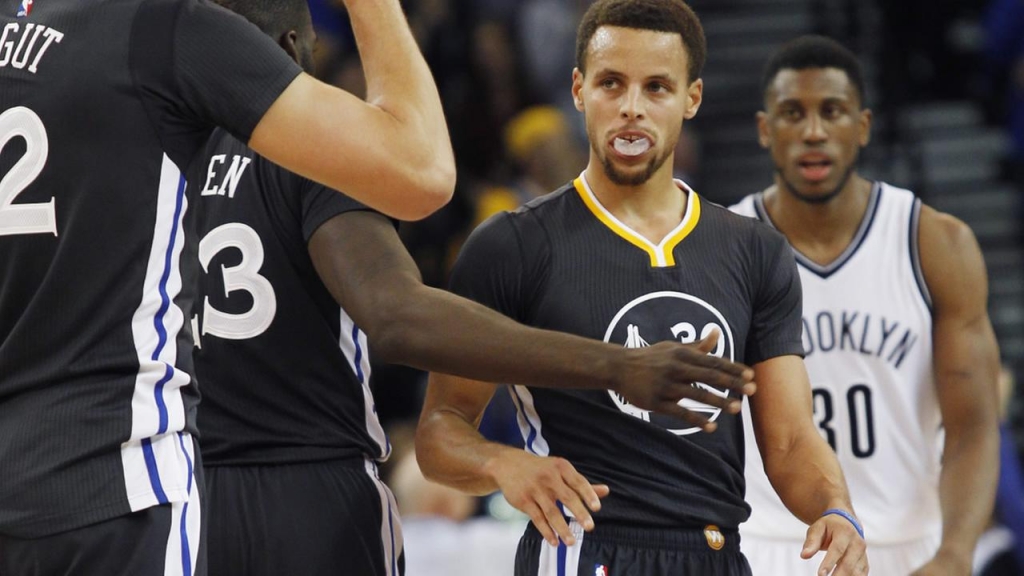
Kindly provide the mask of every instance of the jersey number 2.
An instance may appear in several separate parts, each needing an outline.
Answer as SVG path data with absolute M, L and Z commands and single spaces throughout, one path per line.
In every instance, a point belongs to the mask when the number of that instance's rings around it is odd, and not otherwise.
M 22 137 L 26 143 L 26 151 L 0 181 L 0 236 L 10 235 L 50 233 L 57 236 L 55 208 L 55 198 L 51 198 L 49 202 L 13 204 L 14 199 L 37 178 L 44 166 L 48 155 L 48 141 L 44 125 L 36 113 L 25 107 L 13 107 L 0 114 L 0 152 L 13 138 Z

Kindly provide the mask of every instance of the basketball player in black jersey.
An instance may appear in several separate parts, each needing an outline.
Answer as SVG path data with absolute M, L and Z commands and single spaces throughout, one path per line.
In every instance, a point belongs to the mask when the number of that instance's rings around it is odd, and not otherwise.
M 190 319 L 197 265 L 182 259 L 192 227 L 182 174 L 218 124 L 262 153 L 397 217 L 419 218 L 444 203 L 453 191 L 454 164 L 437 91 L 396 0 L 345 0 L 366 68 L 372 105 L 312 79 L 251 23 L 204 0 L 127 0 L 112 2 L 65 0 L 1 0 L 0 5 L 0 464 L 0 573 L 4 576 L 71 574 L 108 575 L 205 574 L 201 521 L 201 458 L 193 443 L 198 393 L 192 375 Z
M 453 289 L 527 324 L 570 332 L 635 349 L 668 340 L 688 342 L 716 333 L 720 335 L 710 354 L 752 364 L 759 392 L 750 397 L 758 440 L 775 448 L 766 466 L 783 500 L 810 528 L 804 552 L 826 550 L 821 572 L 847 575 L 867 573 L 865 547 L 836 458 L 812 425 L 809 383 L 802 362 L 800 284 L 792 254 L 781 234 L 706 201 L 672 175 L 670 162 L 682 122 L 695 114 L 701 102 L 705 44 L 698 17 L 680 0 L 599 0 L 587 10 L 579 29 L 572 94 L 586 121 L 591 148 L 589 166 L 574 182 L 511 213 L 499 214 L 481 226 L 468 240 L 453 271 Z M 737 527 L 750 513 L 744 499 L 742 422 L 737 414 L 690 402 L 685 405 L 708 416 L 717 427 L 712 435 L 684 420 L 649 413 L 612 392 L 511 387 L 526 451 L 487 442 L 475 428 L 494 389 L 493 385 L 434 373 L 415 442 L 419 464 L 428 478 L 478 494 L 501 489 L 510 502 L 532 518 L 516 558 L 516 575 L 727 575 L 751 573 L 740 551 Z M 704 401 L 734 394 L 698 383 Z
M 368 385 L 371 353 L 386 360 L 491 379 L 544 385 L 610 387 L 645 406 L 657 402 L 659 394 L 691 395 L 696 390 L 684 383 L 702 377 L 731 388 L 744 385 L 743 368 L 679 344 L 635 351 L 558 333 L 527 329 L 477 304 L 424 286 L 389 219 L 344 196 L 272 164 L 223 130 L 217 130 L 192 167 L 191 203 L 197 209 L 198 255 L 202 268 L 196 331 L 196 370 L 205 396 L 198 415 L 209 490 L 208 521 L 210 573 L 221 575 L 335 574 L 341 565 L 348 573 L 366 576 L 402 574 L 402 530 L 390 491 L 379 479 L 376 466 L 391 450 L 375 415 Z M 308 71 L 314 39 L 306 1 L 225 0 L 223 4 L 256 24 Z M 662 406 L 685 416 L 673 397 Z M 731 399 L 715 398 L 715 406 L 727 406 Z M 675 390 L 664 383 L 679 379 Z

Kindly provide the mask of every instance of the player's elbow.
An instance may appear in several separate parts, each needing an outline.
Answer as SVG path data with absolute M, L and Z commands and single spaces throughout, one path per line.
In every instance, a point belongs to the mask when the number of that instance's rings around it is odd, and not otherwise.
M 422 167 L 409 172 L 408 201 L 402 208 L 402 214 L 393 215 L 401 220 L 412 221 L 424 219 L 443 207 L 452 199 L 456 181 L 456 173 L 454 161 L 441 158 L 435 158 L 424 161 Z
M 407 362 L 405 352 L 408 348 L 399 321 L 391 318 L 389 314 L 381 314 L 379 320 L 374 322 L 373 327 L 365 329 L 369 338 L 373 344 L 373 350 L 375 359 L 380 362 L 390 364 Z
M 381 362 L 398 364 L 417 365 L 419 342 L 422 330 L 419 321 L 415 316 L 416 312 L 407 302 L 411 297 L 411 293 L 406 293 L 409 298 L 401 297 L 387 299 L 387 304 L 379 307 L 380 313 L 376 314 L 372 326 L 366 329 L 368 336 L 372 341 L 375 358 Z

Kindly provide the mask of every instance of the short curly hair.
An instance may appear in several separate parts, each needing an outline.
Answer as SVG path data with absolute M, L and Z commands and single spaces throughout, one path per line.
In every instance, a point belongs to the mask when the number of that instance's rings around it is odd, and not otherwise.
M 862 65 L 854 53 L 833 39 L 824 36 L 812 35 L 805 35 L 785 43 L 771 57 L 766 64 L 762 74 L 761 85 L 762 93 L 766 99 L 773 82 L 780 71 L 788 69 L 797 71 L 815 68 L 834 68 L 845 72 L 857 95 L 860 102 L 864 104 L 864 75 Z
M 688 81 L 692 82 L 701 76 L 706 57 L 706 41 L 703 28 L 698 17 L 688 5 L 681 0 L 598 0 L 586 11 L 578 28 L 576 47 L 576 66 L 582 73 L 586 74 L 586 61 L 589 44 L 596 31 L 603 25 L 661 32 L 679 33 L 688 54 Z

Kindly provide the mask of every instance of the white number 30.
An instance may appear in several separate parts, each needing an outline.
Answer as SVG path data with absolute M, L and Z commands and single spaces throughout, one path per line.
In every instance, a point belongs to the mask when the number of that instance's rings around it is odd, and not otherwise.
M 18 204 L 13 204 L 14 199 L 30 184 L 36 179 L 44 167 L 48 154 L 48 141 L 44 125 L 36 113 L 25 107 L 13 107 L 0 114 L 0 152 L 13 138 L 21 136 L 26 142 L 26 152 L 0 181 L 0 236 L 8 235 L 49 233 L 57 236 L 55 210 L 55 198 L 51 198 L 49 202 Z

